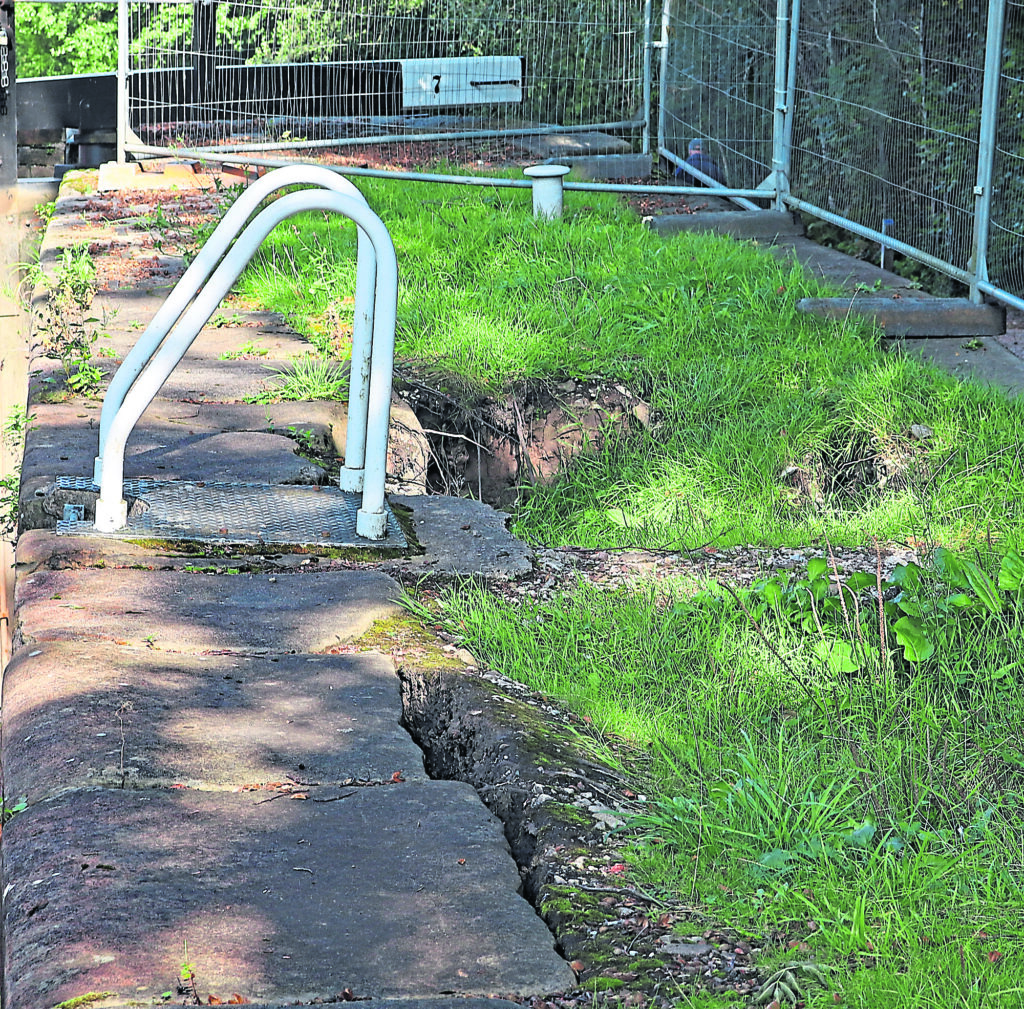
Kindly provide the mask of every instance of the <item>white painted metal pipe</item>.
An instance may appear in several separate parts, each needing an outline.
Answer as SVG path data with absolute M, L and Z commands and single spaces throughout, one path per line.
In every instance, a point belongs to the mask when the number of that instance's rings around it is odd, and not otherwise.
M 561 218 L 563 210 L 563 179 L 570 171 L 569 167 L 558 165 L 539 165 L 525 168 L 524 172 L 532 181 L 533 210 L 535 217 L 548 219 Z
M 162 342 L 220 261 L 231 243 L 264 199 L 281 188 L 293 185 L 314 185 L 366 201 L 358 189 L 347 179 L 323 167 L 310 165 L 285 167 L 269 173 L 251 184 L 232 205 L 114 374 L 103 401 L 100 422 L 98 454 L 94 463 L 93 482 L 99 484 L 109 430 L 129 391 Z M 359 233 L 348 426 L 342 489 L 357 491 L 361 489 L 368 397 L 369 365 L 376 264 L 372 245 L 360 228 Z
M 100 477 L 100 493 L 96 508 L 96 529 L 111 533 L 127 524 L 127 507 L 122 495 L 125 447 L 135 425 L 268 234 L 281 221 L 302 212 L 322 210 L 337 213 L 353 220 L 371 242 L 377 263 L 372 338 L 373 350 L 367 402 L 373 411 L 367 429 L 364 486 L 360 516 L 366 516 L 356 531 L 369 538 L 382 538 L 385 531 L 384 488 L 397 302 L 397 257 L 387 228 L 362 199 L 330 191 L 306 191 L 283 196 L 254 219 L 231 247 L 200 292 L 128 392 L 109 428 Z

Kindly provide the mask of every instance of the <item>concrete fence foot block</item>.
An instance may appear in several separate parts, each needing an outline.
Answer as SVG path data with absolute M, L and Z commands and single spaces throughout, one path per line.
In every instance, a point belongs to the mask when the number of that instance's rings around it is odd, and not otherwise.
M 779 236 L 804 235 L 803 224 L 788 212 L 762 211 L 706 211 L 690 214 L 656 216 L 645 219 L 648 227 L 660 235 L 665 236 L 681 232 L 708 232 L 731 236 L 740 239 L 753 239 L 771 242 Z M 713 195 L 714 190 L 709 190 L 709 195 Z
M 797 303 L 798 310 L 826 319 L 842 320 L 854 315 L 873 321 L 890 336 L 915 337 L 974 337 L 999 335 L 1005 332 L 1005 308 L 1001 306 L 973 303 L 966 299 L 889 297 L 872 297 L 806 298 Z

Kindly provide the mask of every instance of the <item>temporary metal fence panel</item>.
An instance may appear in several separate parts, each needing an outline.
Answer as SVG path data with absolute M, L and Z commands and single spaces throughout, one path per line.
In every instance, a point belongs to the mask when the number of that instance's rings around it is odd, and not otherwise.
M 1024 308 L 1024 142 L 1024 0 L 931 4 L 915 0 L 633 0 L 317 0 L 246 0 L 116 0 L 120 14 L 121 148 L 154 154 L 171 148 L 240 153 L 323 146 L 317 159 L 353 173 L 432 165 L 430 172 L 406 177 L 438 179 L 444 160 L 472 168 L 523 160 L 526 136 L 589 130 L 608 130 L 678 166 L 696 138 L 733 195 L 752 197 L 758 186 L 769 197 L 895 250 L 969 285 L 975 298 L 989 293 Z M 515 180 L 473 177 L 471 182 L 517 185 Z M 651 136 L 652 109 L 657 111 L 657 139 Z M 566 188 L 600 188 L 594 183 L 571 183 Z
M 904 242 L 956 270 L 968 272 L 972 265 L 976 182 L 984 70 L 986 13 L 984 4 L 923 4 L 913 0 L 877 0 L 873 3 L 802 0 L 799 18 L 793 101 L 790 188 L 795 197 L 825 213 Z
M 993 62 L 998 69 L 998 92 L 996 100 L 993 161 L 989 188 L 991 195 L 991 216 L 986 236 L 984 228 L 981 237 L 987 247 L 981 288 L 989 293 L 1011 292 L 1019 299 L 1024 299 L 1024 131 L 1024 1 L 1008 0 L 1005 4 L 1005 28 L 1002 44 L 997 50 Z M 986 180 L 982 176 L 979 181 L 983 186 Z
M 699 5 L 680 0 L 666 0 L 664 9 L 665 45 L 661 67 L 661 107 L 659 111 L 659 154 L 677 166 L 687 160 L 690 141 L 700 139 L 702 154 L 713 163 L 723 182 L 734 188 L 747 189 L 759 187 L 771 173 L 773 142 L 773 98 L 776 76 L 777 0 L 707 0 Z
M 639 137 L 644 125 L 644 5 L 633 0 L 382 0 L 251 0 L 229 3 L 164 0 L 121 0 L 126 22 L 123 69 L 127 91 L 127 143 L 132 144 L 255 151 L 299 147 L 360 148 L 350 154 L 358 164 L 371 160 L 409 165 L 448 158 L 474 162 L 502 159 L 517 136 L 604 128 Z

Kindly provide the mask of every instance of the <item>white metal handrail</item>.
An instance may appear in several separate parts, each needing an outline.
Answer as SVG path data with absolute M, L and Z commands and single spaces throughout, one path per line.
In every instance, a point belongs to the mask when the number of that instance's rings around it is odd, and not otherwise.
M 170 331 L 223 257 L 228 248 L 262 201 L 282 188 L 294 185 L 311 185 L 348 195 L 365 202 L 365 198 L 349 180 L 326 168 L 312 165 L 296 165 L 278 169 L 253 182 L 234 202 L 118 368 L 109 385 L 101 410 L 98 453 L 94 463 L 93 481 L 100 484 L 104 453 L 110 428 L 129 391 Z M 376 259 L 372 244 L 359 227 L 348 421 L 344 462 L 338 483 L 343 490 L 356 492 L 362 489 L 367 419 L 370 355 L 376 272 Z
M 150 337 L 161 344 L 132 383 L 107 428 L 98 481 L 100 488 L 96 509 L 96 529 L 111 533 L 127 523 L 127 505 L 122 493 L 126 441 L 140 418 L 266 237 L 278 223 L 301 212 L 322 210 L 337 213 L 354 221 L 371 245 L 375 259 L 375 281 L 370 343 L 369 377 L 366 401 L 366 424 L 361 485 L 363 506 L 357 511 L 356 534 L 369 539 L 382 539 L 388 522 L 384 504 L 384 490 L 397 306 L 397 258 L 388 230 L 363 199 L 335 192 L 307 190 L 282 197 L 252 220 L 233 244 L 167 338 Z

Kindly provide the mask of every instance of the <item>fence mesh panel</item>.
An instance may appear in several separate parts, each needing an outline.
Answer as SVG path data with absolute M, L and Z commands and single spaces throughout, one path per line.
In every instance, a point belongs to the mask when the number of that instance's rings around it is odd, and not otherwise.
M 341 146 L 373 142 L 374 159 L 413 157 L 423 162 L 475 153 L 485 160 L 525 133 L 553 132 L 605 125 L 632 140 L 641 122 L 643 106 L 643 5 L 633 0 L 334 0 L 325 3 L 284 0 L 212 2 L 130 2 L 129 53 L 129 126 L 144 143 L 161 146 L 178 142 L 194 146 L 289 145 L 336 142 Z M 419 141 L 412 150 L 404 139 Z
M 970 266 L 984 62 L 985 5 L 921 3 L 916 0 L 877 0 L 870 4 L 821 0 L 804 0 L 800 25 L 794 117 L 791 187 L 793 194 L 823 209 L 880 232 L 883 220 L 892 220 L 887 230 L 896 238 L 963 270 Z
M 775 2 L 752 2 L 741 0 L 708 0 L 700 4 L 674 0 L 669 7 L 669 36 L 663 88 L 664 152 L 685 161 L 690 140 L 701 139 L 703 152 L 713 160 L 724 182 L 734 188 L 755 188 L 766 178 L 770 169 L 772 149 L 772 104 L 775 69 Z

